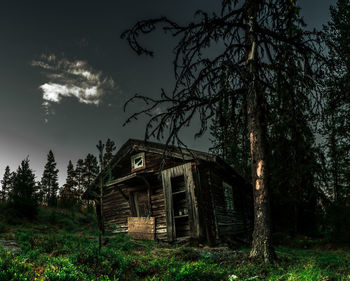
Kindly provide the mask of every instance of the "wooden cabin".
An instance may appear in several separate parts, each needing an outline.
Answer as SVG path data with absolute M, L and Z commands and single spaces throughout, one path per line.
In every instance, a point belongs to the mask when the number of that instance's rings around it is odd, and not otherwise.
M 106 168 L 84 194 L 84 199 L 91 199 L 99 193 L 99 177 L 103 174 L 103 213 L 105 225 L 113 228 L 115 232 L 128 233 L 135 238 L 146 239 L 153 239 L 170 242 L 174 242 L 186 240 L 195 240 L 202 243 L 216 244 L 248 232 L 251 227 L 251 212 L 250 187 L 227 163 L 217 156 L 199 151 L 169 147 L 164 155 L 165 148 L 163 144 L 130 139 L 119 150 Z

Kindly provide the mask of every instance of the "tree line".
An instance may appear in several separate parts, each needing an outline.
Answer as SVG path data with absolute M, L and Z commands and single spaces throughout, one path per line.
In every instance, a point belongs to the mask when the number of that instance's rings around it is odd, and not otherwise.
M 6 166 L 4 174 L 1 181 L 0 200 L 8 206 L 12 211 L 14 215 L 19 215 L 33 218 L 36 214 L 38 206 L 59 207 L 67 208 L 78 207 L 91 207 L 94 205 L 90 202 L 84 203 L 81 198 L 82 194 L 95 179 L 99 172 L 99 164 L 96 157 L 90 153 L 83 159 L 78 159 L 75 165 L 75 167 L 70 159 L 67 168 L 67 176 L 65 184 L 59 188 L 58 177 L 59 172 L 54 154 L 51 149 L 47 156 L 47 161 L 40 181 L 36 181 L 34 173 L 29 164 L 30 162 L 28 157 L 23 160 L 16 171 L 11 171 L 9 166 Z M 106 166 L 113 156 L 115 152 L 116 148 L 115 142 L 108 138 L 104 145 L 105 149 L 104 153 L 102 157 L 103 165 Z

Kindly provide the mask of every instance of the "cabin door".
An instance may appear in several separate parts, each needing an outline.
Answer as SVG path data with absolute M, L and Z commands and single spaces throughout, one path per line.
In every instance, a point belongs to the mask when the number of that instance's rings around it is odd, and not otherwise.
M 193 178 L 191 163 L 185 164 L 162 171 L 162 181 L 165 200 L 168 242 L 180 239 L 193 238 L 198 237 L 199 231 L 198 221 L 197 200 L 194 192 L 195 186 Z
M 149 215 L 148 198 L 147 191 L 136 191 L 138 192 L 134 192 L 133 197 L 134 195 L 135 209 L 137 217 L 146 217 Z

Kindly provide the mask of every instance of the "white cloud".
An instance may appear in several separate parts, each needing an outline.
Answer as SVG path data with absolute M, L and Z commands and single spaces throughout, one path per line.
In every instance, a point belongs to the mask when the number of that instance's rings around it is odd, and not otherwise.
M 65 58 L 59 58 L 54 55 L 42 55 L 40 58 L 31 62 L 32 66 L 41 68 L 48 81 L 39 87 L 42 91 L 43 103 L 47 113 L 49 113 L 49 106 L 54 103 L 60 103 L 63 97 L 75 97 L 80 103 L 98 105 L 100 102 L 103 95 L 108 91 L 114 88 L 115 86 L 114 80 L 106 76 L 100 71 L 95 70 L 85 61 L 79 60 L 71 61 Z
M 100 100 L 99 100 L 103 92 L 98 90 L 96 86 L 89 88 L 85 88 L 74 86 L 70 86 L 53 83 L 45 83 L 39 87 L 43 92 L 43 98 L 45 102 L 59 103 L 63 97 L 76 97 L 79 102 L 87 104 L 93 104 L 98 105 Z

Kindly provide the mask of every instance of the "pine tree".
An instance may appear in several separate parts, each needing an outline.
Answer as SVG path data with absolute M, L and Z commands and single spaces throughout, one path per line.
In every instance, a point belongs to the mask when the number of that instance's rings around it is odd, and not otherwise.
M 13 176 L 11 174 L 9 166 L 6 166 L 4 175 L 2 180 L 1 181 L 1 189 L 0 200 L 5 201 L 7 200 L 9 192 L 10 192 L 12 186 Z
M 80 198 L 82 195 L 84 191 L 84 187 L 83 189 L 84 183 L 84 160 L 82 159 L 78 159 L 76 164 L 75 173 L 75 177 L 77 197 L 80 201 Z
M 105 168 L 114 156 L 114 151 L 116 150 L 116 146 L 114 141 L 108 138 L 105 144 L 105 152 L 103 158 L 103 162 Z
M 96 157 L 93 155 L 89 153 L 86 157 L 84 161 L 83 176 L 83 182 L 84 192 L 88 186 L 93 182 L 98 174 L 99 170 L 98 162 Z
M 350 195 L 350 113 L 350 97 L 349 93 L 350 79 L 350 4 L 349 0 L 338 0 L 335 6 L 331 7 L 331 20 L 326 28 L 330 58 L 332 62 L 332 67 L 329 73 L 329 78 L 327 81 L 325 97 L 325 107 L 322 133 L 325 139 L 324 148 L 326 152 L 326 170 L 328 170 L 328 176 L 326 184 L 328 187 L 328 192 L 332 194 L 335 202 L 341 205 Z
M 56 168 L 56 164 L 53 152 L 50 150 L 47 157 L 47 162 L 45 166 L 41 181 L 41 189 L 44 195 L 44 202 L 49 206 L 57 206 L 57 193 L 59 188 L 58 181 L 58 174 L 59 170 Z
M 285 43 L 278 43 L 279 54 L 276 58 L 276 63 L 285 66 L 285 71 L 276 71 L 275 76 L 275 92 L 270 97 L 268 105 L 270 109 L 268 130 L 270 174 L 269 181 L 274 188 L 272 192 L 272 200 L 273 218 L 276 224 L 286 230 L 296 233 L 310 234 L 316 230 L 315 222 L 316 202 L 318 194 L 315 178 L 318 170 L 316 143 L 314 135 L 315 130 L 311 125 L 313 120 L 318 118 L 316 109 L 311 105 L 315 100 L 310 93 L 313 83 L 302 78 L 306 71 L 303 65 L 303 57 Z M 289 40 L 300 40 L 296 35 L 302 31 L 303 21 L 299 14 L 297 7 L 291 6 L 284 16 L 286 28 L 285 35 Z M 311 86 L 305 87 L 305 83 Z
M 74 205 L 78 202 L 77 193 L 76 186 L 77 188 L 77 183 L 75 179 L 76 176 L 75 173 L 74 167 L 71 160 L 70 160 L 67 167 L 67 175 L 66 182 L 63 187 L 60 191 L 60 199 L 62 206 L 66 207 L 70 207 Z
M 84 193 L 87 189 L 95 179 L 97 177 L 99 170 L 98 162 L 96 157 L 93 155 L 89 153 L 84 160 L 83 173 L 83 191 Z M 91 207 L 92 206 L 92 202 L 88 201 L 87 203 L 87 207 Z
M 9 206 L 17 213 L 22 216 L 32 218 L 36 215 L 38 203 L 37 202 L 36 193 L 35 195 L 36 189 L 35 176 L 29 166 L 29 159 L 27 158 L 22 161 L 20 166 L 18 168 L 13 179 L 13 187 L 9 195 Z

